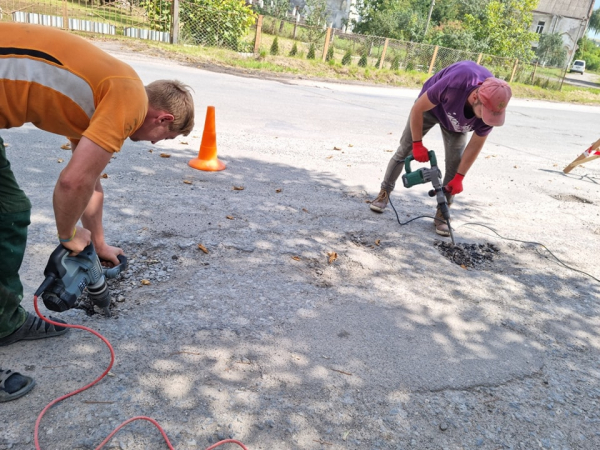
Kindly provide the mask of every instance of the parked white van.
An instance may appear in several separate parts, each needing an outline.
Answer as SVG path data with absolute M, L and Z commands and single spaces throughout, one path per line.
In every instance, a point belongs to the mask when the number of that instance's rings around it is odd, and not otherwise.
M 577 72 L 583 75 L 583 74 L 585 70 L 585 61 L 583 60 L 575 60 L 572 65 L 569 71 L 570 72 Z

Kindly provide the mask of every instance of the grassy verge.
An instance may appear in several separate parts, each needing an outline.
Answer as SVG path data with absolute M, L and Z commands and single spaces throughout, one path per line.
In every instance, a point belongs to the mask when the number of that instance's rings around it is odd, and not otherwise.
M 284 56 L 272 56 L 263 47 L 259 55 L 243 54 L 220 48 L 208 48 L 196 46 L 173 45 L 150 41 L 146 41 L 86 34 L 80 35 L 95 40 L 115 40 L 128 50 L 176 60 L 210 70 L 223 71 L 259 77 L 280 77 L 314 79 L 338 82 L 353 82 L 411 88 L 419 88 L 428 77 L 426 73 L 409 71 L 393 71 L 389 69 L 379 69 L 372 67 L 344 66 L 339 61 L 322 62 L 320 58 L 309 60 L 305 58 Z M 521 98 L 594 105 L 600 105 L 600 89 L 579 87 L 564 84 L 561 91 L 549 90 L 534 86 L 517 83 L 511 83 L 514 97 Z

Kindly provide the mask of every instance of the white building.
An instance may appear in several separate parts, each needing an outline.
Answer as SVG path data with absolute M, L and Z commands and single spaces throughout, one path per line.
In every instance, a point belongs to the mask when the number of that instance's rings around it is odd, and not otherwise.
M 577 48 L 577 42 L 585 34 L 589 20 L 593 10 L 594 0 L 540 0 L 538 6 L 533 12 L 533 19 L 531 31 L 541 34 L 550 34 L 557 33 L 561 34 L 568 58 L 569 63 L 570 63 Z

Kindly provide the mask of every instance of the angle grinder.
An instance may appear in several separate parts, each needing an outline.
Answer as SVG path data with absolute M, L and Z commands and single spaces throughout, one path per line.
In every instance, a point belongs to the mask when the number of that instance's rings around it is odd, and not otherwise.
M 98 256 L 91 242 L 81 253 L 71 257 L 71 251 L 61 244 L 52 253 L 44 271 L 45 279 L 36 292 L 36 296 L 41 296 L 45 305 L 50 311 L 63 312 L 74 307 L 83 293 L 87 288 L 88 295 L 93 304 L 102 309 L 107 317 L 110 316 L 110 304 L 111 300 L 106 280 L 117 277 L 127 266 L 127 259 L 122 254 L 118 256 L 120 264 L 112 268 L 104 268 L 101 264 Z

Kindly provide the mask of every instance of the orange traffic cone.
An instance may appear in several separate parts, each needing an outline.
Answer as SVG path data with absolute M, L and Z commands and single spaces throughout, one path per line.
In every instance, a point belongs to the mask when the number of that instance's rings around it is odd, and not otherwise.
M 211 171 L 218 171 L 223 170 L 227 167 L 225 164 L 217 159 L 216 129 L 215 126 L 215 106 L 208 106 L 207 111 L 202 139 L 199 151 L 198 157 L 189 161 L 188 165 L 198 170 Z

